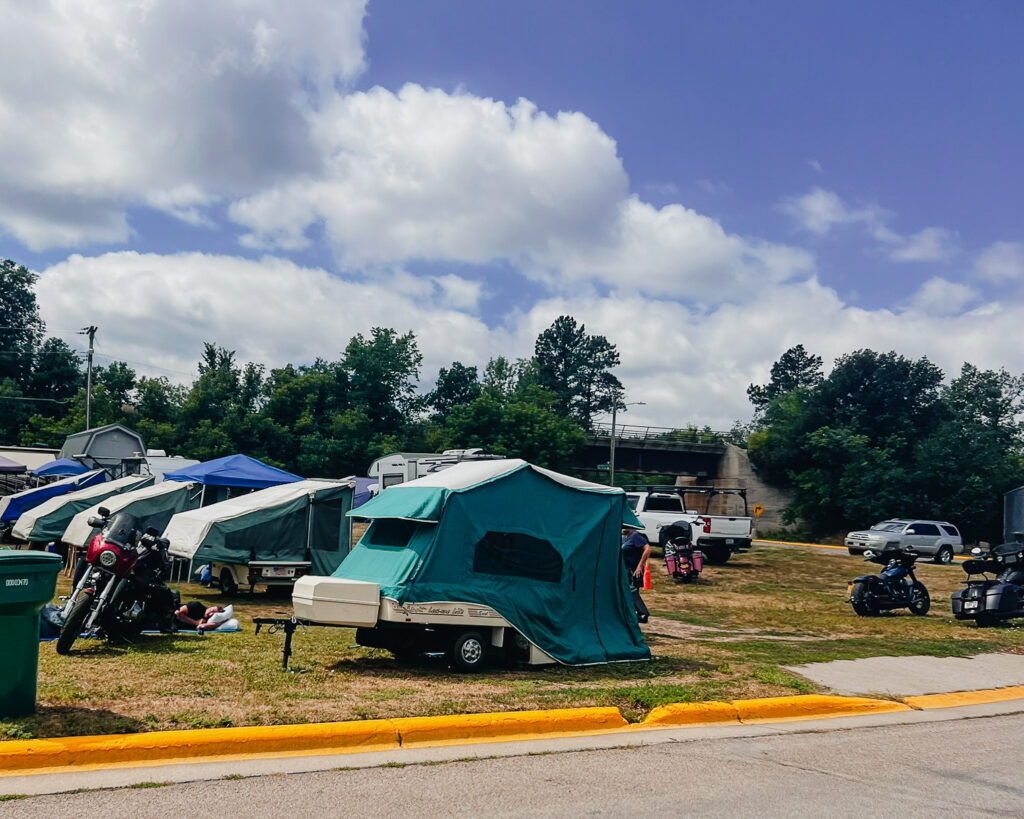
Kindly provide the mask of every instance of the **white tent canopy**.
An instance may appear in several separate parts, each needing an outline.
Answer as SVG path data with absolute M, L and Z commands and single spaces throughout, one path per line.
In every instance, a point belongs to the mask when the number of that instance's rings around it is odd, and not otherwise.
M 153 514 L 163 507 L 170 508 L 176 501 L 169 496 L 181 494 L 187 497 L 189 493 L 196 494 L 197 505 L 199 488 L 193 483 L 163 482 L 139 489 L 125 492 L 101 501 L 75 515 L 62 536 L 62 541 L 74 546 L 85 546 L 98 531 L 87 523 L 89 519 L 99 515 L 99 508 L 104 507 L 112 514 L 124 512 L 141 516 Z M 184 503 L 178 510 L 185 508 Z
M 170 542 L 169 553 L 175 556 L 191 559 L 203 544 L 213 527 L 219 524 L 285 505 L 306 497 L 312 498 L 319 491 L 340 486 L 354 486 L 354 480 L 306 480 L 270 487 L 223 501 L 213 505 L 173 515 L 163 534 Z
M 466 489 L 493 480 L 527 466 L 534 471 L 558 483 L 575 489 L 613 494 L 619 494 L 623 492 L 622 488 L 593 483 L 530 464 L 521 459 L 495 459 L 497 460 L 468 461 L 420 478 L 389 487 L 388 492 L 394 489 L 443 488 L 455 491 Z
M 25 512 L 19 517 L 12 530 L 12 536 L 24 540 L 51 540 L 60 538 L 74 513 L 68 514 L 69 508 L 77 506 L 80 510 L 84 501 L 95 498 L 97 502 L 130 490 L 141 485 L 147 485 L 153 481 L 152 476 L 133 475 L 113 481 L 104 482 L 79 490 L 50 498 L 39 505 Z M 65 514 L 68 518 L 55 534 L 50 530 Z

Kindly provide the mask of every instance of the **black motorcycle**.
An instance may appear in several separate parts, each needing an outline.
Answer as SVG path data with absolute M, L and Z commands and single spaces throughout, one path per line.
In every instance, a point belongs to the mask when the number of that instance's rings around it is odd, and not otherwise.
M 169 575 L 170 561 L 166 551 L 170 543 L 153 529 L 143 531 L 139 520 L 133 515 L 121 513 L 111 516 L 108 510 L 100 507 L 100 517 L 90 518 L 89 524 L 102 530 L 90 542 L 84 558 L 84 569 L 62 611 L 63 623 L 55 648 L 60 655 L 68 654 L 75 640 L 82 634 L 105 637 L 112 642 L 133 642 L 145 628 L 174 631 L 174 615 L 179 599 L 178 594 L 167 587 L 165 580 Z
M 965 587 L 952 595 L 952 612 L 957 620 L 973 620 L 980 626 L 989 626 L 1014 618 L 1024 617 L 1024 543 L 1017 541 L 997 545 L 984 554 L 980 548 L 972 549 L 973 558 L 964 562 L 963 568 L 968 578 L 964 583 Z
M 930 607 L 930 596 L 924 584 L 918 581 L 914 573 L 914 566 L 920 554 L 908 548 L 883 549 L 878 555 L 870 550 L 865 553 L 865 560 L 885 567 L 878 575 L 862 575 L 848 583 L 849 601 L 859 616 L 875 616 L 882 612 L 906 608 L 914 615 L 925 615 Z

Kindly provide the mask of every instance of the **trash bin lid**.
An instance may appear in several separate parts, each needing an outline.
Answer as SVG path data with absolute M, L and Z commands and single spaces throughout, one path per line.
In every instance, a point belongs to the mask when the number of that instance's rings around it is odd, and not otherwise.
M 37 568 L 52 568 L 59 571 L 64 561 L 60 555 L 48 552 L 29 550 L 14 550 L 0 549 L 0 574 L 23 571 L 27 565 Z

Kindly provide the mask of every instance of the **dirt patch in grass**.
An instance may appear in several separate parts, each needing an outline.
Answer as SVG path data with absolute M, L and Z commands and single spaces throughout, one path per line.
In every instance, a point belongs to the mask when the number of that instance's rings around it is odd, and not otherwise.
M 58 657 L 51 642 L 40 645 L 39 713 L 26 719 L 0 721 L 1 739 L 224 726 L 258 725 L 600 705 L 618 706 L 629 719 L 640 719 L 652 708 L 669 702 L 785 695 L 816 690 L 811 683 L 779 667 L 809 662 L 883 655 L 963 656 L 994 650 L 1024 651 L 1024 628 L 980 629 L 953 621 L 947 598 L 965 576 L 959 567 L 920 567 L 919 577 L 932 591 L 933 612 L 922 618 L 903 613 L 875 618 L 857 618 L 846 601 L 846 581 L 870 569 L 860 560 L 843 554 L 779 547 L 760 547 L 731 564 L 709 567 L 697 584 L 676 585 L 656 564 L 653 590 L 644 597 L 654 616 L 646 628 L 655 661 L 585 668 L 499 669 L 480 675 L 454 675 L 442 659 L 426 659 L 415 665 L 400 665 L 389 653 L 355 647 L 353 630 L 314 628 L 296 633 L 290 671 L 281 671 L 282 634 L 254 633 L 252 617 L 292 613 L 288 598 L 243 594 L 232 601 L 244 631 L 235 634 L 151 636 L 128 648 L 95 641 L 79 642 L 70 656 Z M 182 598 L 225 603 L 219 592 L 183 584 Z M 60 592 L 67 593 L 67 580 L 61 577 Z

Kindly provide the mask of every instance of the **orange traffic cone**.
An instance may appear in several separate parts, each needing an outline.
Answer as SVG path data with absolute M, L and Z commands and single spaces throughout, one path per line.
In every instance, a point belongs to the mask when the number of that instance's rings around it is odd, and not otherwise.
M 650 564 L 648 561 L 645 565 L 643 577 L 643 590 L 652 590 L 651 574 L 650 569 Z

